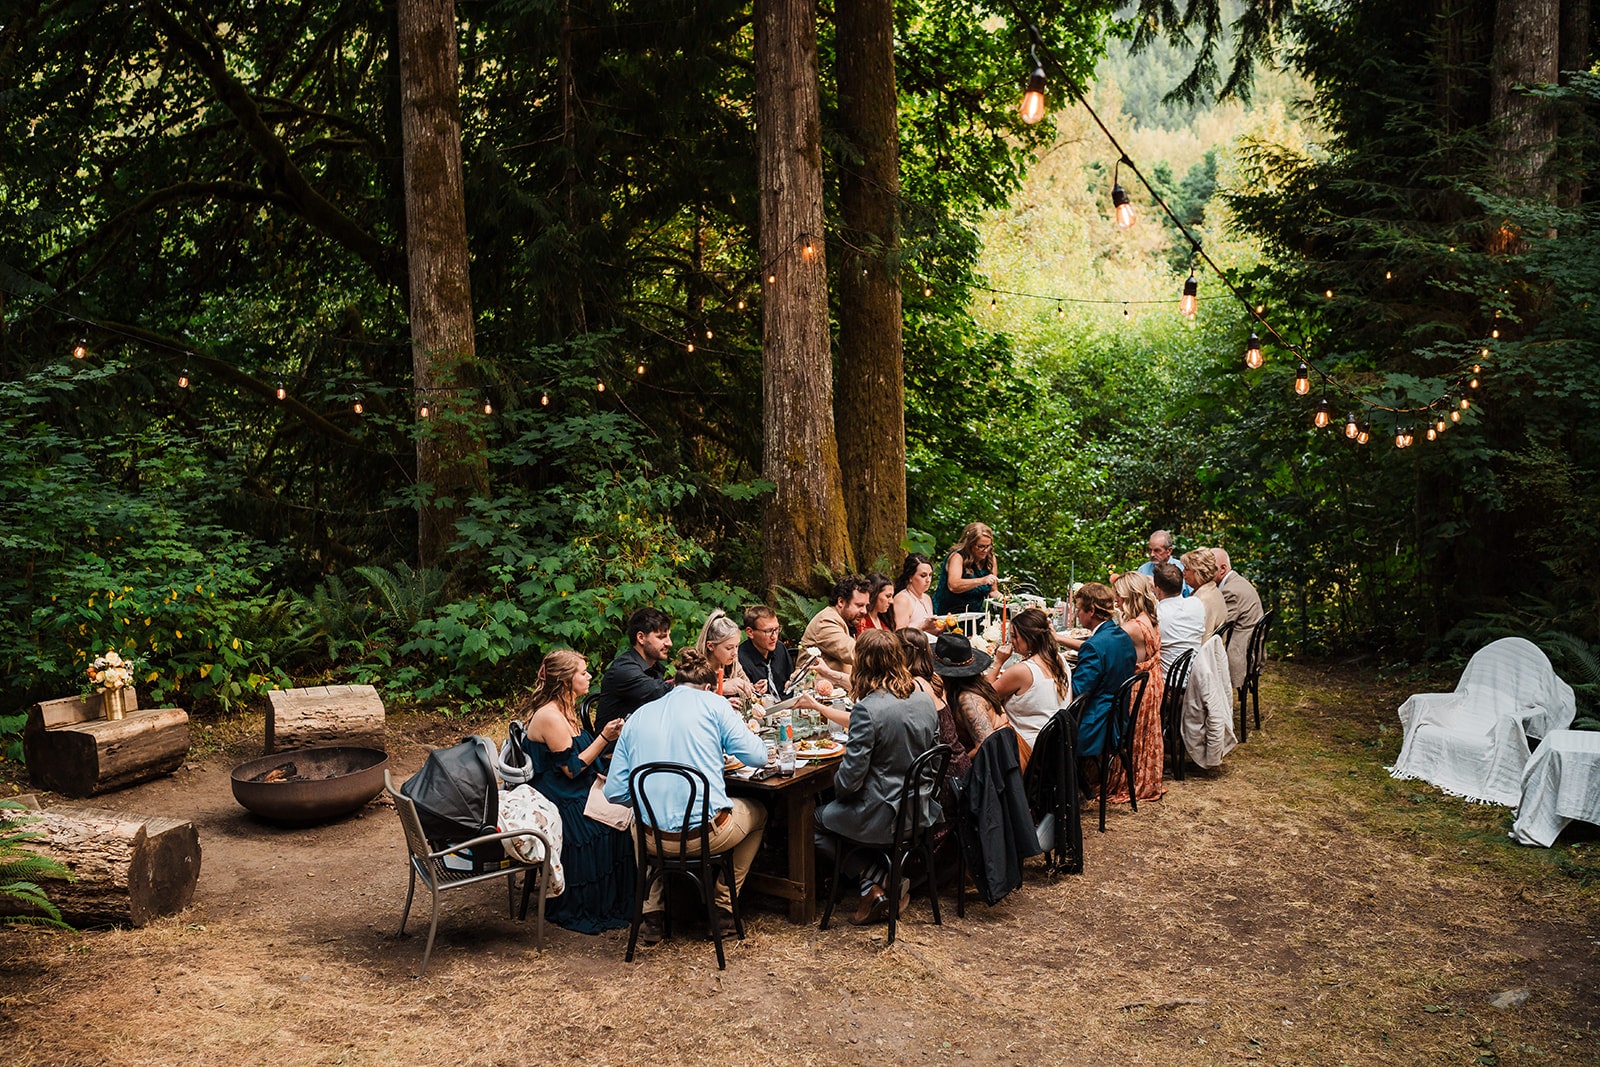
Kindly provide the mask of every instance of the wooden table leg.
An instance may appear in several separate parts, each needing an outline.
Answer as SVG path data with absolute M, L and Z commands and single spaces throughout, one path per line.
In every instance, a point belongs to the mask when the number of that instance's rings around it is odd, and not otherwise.
M 787 798 L 787 819 L 789 830 L 788 850 L 789 878 L 803 887 L 800 897 L 789 902 L 789 918 L 794 923 L 809 924 L 816 920 L 817 882 L 814 839 L 815 791 L 792 790 Z

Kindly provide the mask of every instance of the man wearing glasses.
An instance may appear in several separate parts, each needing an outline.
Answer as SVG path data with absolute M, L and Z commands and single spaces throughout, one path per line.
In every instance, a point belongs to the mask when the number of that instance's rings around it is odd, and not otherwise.
M 1149 559 L 1138 568 L 1138 572 L 1154 578 L 1156 565 L 1171 563 L 1178 565 L 1177 561 L 1172 559 L 1173 547 L 1173 540 L 1169 531 L 1163 529 L 1152 532 L 1148 541 L 1148 549 Z M 1183 585 L 1181 595 L 1188 598 L 1193 591 L 1186 581 Z
M 740 645 L 738 652 L 740 664 L 746 675 L 753 682 L 766 681 L 766 693 L 782 697 L 793 669 L 793 661 L 786 646 L 780 640 L 781 627 L 773 610 L 765 605 L 757 605 L 746 609 L 743 621 L 748 639 Z

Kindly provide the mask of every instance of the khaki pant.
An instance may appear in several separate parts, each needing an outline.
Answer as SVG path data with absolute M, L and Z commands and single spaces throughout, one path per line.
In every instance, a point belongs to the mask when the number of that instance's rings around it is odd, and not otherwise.
M 767 813 L 763 805 L 744 798 L 732 798 L 732 808 L 728 818 L 719 826 L 713 825 L 709 835 L 709 844 L 713 853 L 720 853 L 731 849 L 735 880 L 734 893 L 741 889 L 760 844 L 767 819 Z M 668 856 L 676 856 L 686 849 L 692 856 L 699 853 L 699 835 L 697 830 L 687 836 L 687 841 L 663 840 Z M 663 910 L 664 879 L 657 879 L 651 885 L 644 909 L 647 914 Z M 715 880 L 715 899 L 717 907 L 724 911 L 732 911 L 732 894 L 720 878 Z M 655 838 L 636 818 L 633 825 L 635 835 L 644 833 L 646 851 L 655 854 Z

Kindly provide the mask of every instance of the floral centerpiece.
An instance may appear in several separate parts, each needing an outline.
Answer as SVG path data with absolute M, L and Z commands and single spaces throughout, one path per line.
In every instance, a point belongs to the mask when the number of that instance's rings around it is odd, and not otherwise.
M 128 699 L 138 665 L 136 660 L 123 658 L 116 650 L 110 650 L 94 659 L 87 670 L 90 689 L 101 697 L 105 719 L 121 719 L 127 709 Z

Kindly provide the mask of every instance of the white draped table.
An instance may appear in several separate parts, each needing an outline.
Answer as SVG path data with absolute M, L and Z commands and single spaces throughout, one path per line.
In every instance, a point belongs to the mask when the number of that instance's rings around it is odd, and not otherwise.
M 1570 821 L 1577 820 L 1600 824 L 1600 732 L 1560 729 L 1547 734 L 1534 752 L 1524 771 L 1521 797 L 1511 835 L 1519 843 L 1550 847 Z

